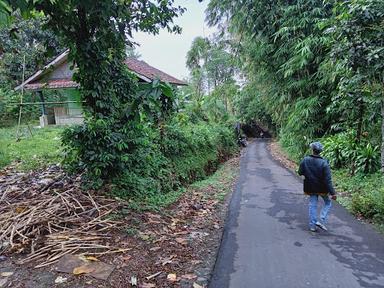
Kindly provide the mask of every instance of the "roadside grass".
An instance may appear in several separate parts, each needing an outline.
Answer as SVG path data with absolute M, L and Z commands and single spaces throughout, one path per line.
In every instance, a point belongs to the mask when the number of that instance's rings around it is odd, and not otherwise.
M 137 198 L 129 200 L 129 203 L 127 207 L 128 211 L 133 210 L 139 212 L 149 211 L 164 212 L 164 208 L 168 207 L 177 202 L 181 197 L 187 193 L 192 194 L 197 191 L 213 191 L 213 193 L 207 193 L 203 195 L 207 199 L 214 199 L 223 202 L 228 194 L 232 190 L 234 181 L 238 174 L 239 169 L 237 161 L 233 161 L 231 159 L 220 165 L 216 172 L 204 179 L 193 183 L 190 186 L 181 188 L 176 191 L 173 191 L 163 194 L 152 195 L 145 198 Z
M 229 161 L 219 167 L 217 171 L 209 177 L 200 181 L 191 184 L 190 189 L 200 190 L 211 189 L 217 191 L 214 193 L 216 200 L 224 201 L 226 196 L 232 189 L 232 184 L 238 174 L 238 167 L 233 165 L 230 159 Z
M 177 202 L 181 196 L 185 193 L 186 189 L 184 187 L 175 191 L 171 191 L 167 193 L 151 195 L 144 198 L 138 198 L 140 197 L 129 199 L 127 207 L 128 211 L 133 210 L 137 212 L 154 211 L 158 212 L 162 212 L 163 208 L 167 207 Z
M 384 226 L 384 177 L 380 172 L 372 174 L 363 175 L 363 174 L 350 175 L 346 169 L 333 170 L 333 176 L 336 188 L 340 193 L 339 202 L 359 218 L 368 219 L 372 219 L 374 223 L 380 226 Z
M 60 162 L 61 155 L 60 132 L 64 129 L 60 127 L 50 127 L 42 129 L 38 128 L 31 128 L 32 134 L 33 136 L 30 135 L 29 130 L 26 126 L 22 126 L 20 136 L 21 134 L 20 140 L 16 142 L 16 133 L 17 129 L 16 127 L 6 128 L 0 128 L 0 169 L 14 162 L 18 170 L 23 171 L 28 171 L 44 167 L 50 164 Z
M 0 169 L 13 163 L 19 171 L 29 171 L 45 167 L 51 164 L 60 162 L 62 155 L 60 135 L 63 129 L 62 127 L 50 127 L 42 129 L 38 128 L 31 128 L 33 136 L 31 136 L 27 127 L 23 126 L 21 129 L 21 137 L 20 141 L 16 141 L 16 127 L 6 128 L 0 128 Z M 144 198 L 137 198 L 129 200 L 127 210 L 132 209 L 138 212 L 149 211 L 160 211 L 178 201 L 182 195 L 196 191 L 212 191 L 215 193 L 207 193 L 207 198 L 215 198 L 216 200 L 223 201 L 232 188 L 232 184 L 238 172 L 238 164 L 230 160 L 219 166 L 217 171 L 203 180 L 195 182 L 187 188 L 183 187 L 177 190 L 162 194 L 149 195 Z

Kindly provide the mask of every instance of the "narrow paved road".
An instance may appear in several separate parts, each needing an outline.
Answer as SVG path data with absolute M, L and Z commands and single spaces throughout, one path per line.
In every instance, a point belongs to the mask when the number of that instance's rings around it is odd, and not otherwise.
M 384 237 L 376 232 L 368 225 L 363 224 L 356 220 L 342 207 L 336 204 L 332 208 L 329 224 L 330 232 L 310 233 L 307 227 L 307 199 L 302 193 L 302 184 L 300 179 L 273 160 L 267 149 L 267 140 L 257 140 L 248 147 L 242 159 L 240 177 L 231 202 L 223 238 L 213 276 L 209 288 L 299 288 L 303 287 L 324 288 L 384 287 Z

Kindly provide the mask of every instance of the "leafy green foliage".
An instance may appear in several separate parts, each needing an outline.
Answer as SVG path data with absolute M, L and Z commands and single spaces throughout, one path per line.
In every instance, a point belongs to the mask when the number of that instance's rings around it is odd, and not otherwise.
M 8 25 L 10 22 L 10 15 L 12 11 L 11 7 L 8 5 L 7 1 L 3 0 L 0 0 L 0 27 Z
M 347 192 L 345 204 L 354 214 L 367 219 L 372 219 L 377 223 L 384 223 L 384 179 L 380 173 L 377 173 L 365 175 L 360 173 L 351 177 L 350 173 L 344 169 L 333 171 L 334 182 L 337 184 L 337 190 Z
M 8 26 L 0 29 L 0 49 L 1 53 L 0 70 L 0 86 L 4 89 L 13 89 L 22 82 L 23 65 L 25 56 L 25 79 L 41 68 L 53 57 L 60 53 L 65 49 L 59 39 L 52 31 L 43 29 L 43 26 L 47 19 L 41 15 L 37 15 L 35 19 L 23 19 L 17 11 L 14 15 L 12 23 Z
M 383 26 L 384 16 L 384 2 L 379 0 L 354 0 L 352 1 L 338 1 L 335 6 L 335 17 L 331 22 L 333 33 L 333 48 L 332 55 L 339 67 L 342 67 L 344 71 L 343 77 L 338 84 L 341 98 L 347 98 L 347 102 L 354 104 L 355 106 L 351 111 L 352 115 L 357 114 L 356 129 L 357 139 L 360 139 L 363 131 L 369 130 L 364 127 L 364 120 L 369 119 L 368 127 L 372 126 L 372 120 L 378 115 L 376 123 L 381 122 L 381 168 L 384 173 L 384 92 L 383 94 L 384 78 L 382 72 L 384 68 L 384 30 Z
M 132 161 L 118 184 L 126 189 L 119 191 L 117 195 L 128 196 L 123 193 L 137 193 L 141 196 L 147 195 L 155 195 L 164 192 L 175 190 L 182 186 L 203 178 L 216 170 L 218 164 L 234 152 L 237 148 L 234 139 L 233 131 L 220 125 L 201 123 L 193 125 L 181 125 L 176 121 L 171 121 L 169 124 L 165 125 L 163 142 L 159 144 L 158 132 L 152 131 L 153 137 L 148 145 L 139 153 L 135 153 L 134 157 L 126 157 Z
M 356 159 L 357 172 L 362 172 L 366 174 L 369 173 L 373 173 L 379 170 L 380 166 L 379 147 L 377 146 L 373 146 L 369 143 L 368 143 L 364 146 L 359 148 L 357 152 Z
M 374 173 L 378 171 L 380 167 L 380 161 L 379 148 L 378 146 L 374 146 L 365 139 L 357 143 L 353 130 L 348 132 L 336 134 L 336 135 L 327 137 L 323 139 L 323 142 L 325 149 L 322 155 L 328 159 L 333 168 L 338 169 L 348 167 L 352 173 L 359 172 L 366 174 L 370 173 Z
M 103 179 L 110 178 L 115 187 L 114 193 L 122 197 L 132 196 L 134 195 L 143 197 L 169 191 L 175 190 L 181 186 L 202 178 L 214 171 L 219 163 L 234 152 L 236 148 L 233 131 L 220 125 L 201 123 L 193 125 L 183 125 L 173 119 L 164 126 L 163 139 L 160 139 L 160 131 L 154 127 L 143 123 L 138 125 L 131 121 L 119 134 L 108 128 L 111 123 L 99 119 L 94 125 L 75 126 L 65 131 L 63 135 L 63 141 L 66 146 L 65 150 L 67 154 L 66 163 L 72 167 L 79 163 L 81 169 L 87 169 L 86 179 L 89 184 L 97 187 L 104 184 Z M 97 144 L 93 139 L 98 139 Z
M 354 160 L 355 156 L 356 146 L 353 132 L 352 134 L 351 132 L 348 133 L 340 133 L 336 135 L 328 137 L 322 140 L 325 148 L 322 155 L 328 159 L 332 167 L 337 169 L 348 166 Z
M 319 24 L 331 15 L 331 9 L 324 9 L 324 1 L 301 1 L 281 2 L 272 5 L 267 1 L 250 1 L 211 1 L 208 10 L 208 18 L 211 24 L 223 24 L 229 18 L 228 30 L 235 39 L 241 39 L 236 48 L 243 71 L 247 78 L 245 92 L 239 94 L 240 100 L 236 101 L 242 116 L 247 115 L 269 127 L 274 126 L 286 148 L 298 155 L 302 155 L 306 150 L 309 140 L 320 136 L 328 129 L 325 109 L 330 102 L 333 87 L 327 83 L 321 83 L 320 65 L 326 58 L 329 48 L 329 41 L 323 33 Z M 249 102 L 253 98 L 259 98 Z
M 192 43 L 190 50 L 188 51 L 186 64 L 190 71 L 190 87 L 184 89 L 184 93 L 188 95 L 188 99 L 191 103 L 188 108 L 192 118 L 200 119 L 203 118 L 207 120 L 218 121 L 225 121 L 235 114 L 233 105 L 234 99 L 239 89 L 234 78 L 237 71 L 233 55 L 227 51 L 226 43 L 220 39 L 209 39 L 201 37 L 196 37 Z
M 134 101 L 131 109 L 139 109 L 143 110 L 152 122 L 159 123 L 168 119 L 173 113 L 177 111 L 178 107 L 177 98 L 177 94 L 172 86 L 167 83 L 164 83 L 158 80 L 154 80 L 153 82 L 149 83 L 140 83 L 137 96 Z
M 147 135 L 152 125 L 145 119 L 156 114 L 157 110 L 147 111 L 157 105 L 162 118 L 170 111 L 173 101 L 170 88 L 162 84 L 155 84 L 151 93 L 139 93 L 136 77 L 129 71 L 124 63 L 127 43 L 131 47 L 130 40 L 134 31 L 141 31 L 157 34 L 162 27 L 172 32 L 180 32 L 180 28 L 171 21 L 185 10 L 180 7 L 175 7 L 173 1 L 149 1 L 145 0 L 125 1 L 85 1 L 17 0 L 8 2 L 10 7 L 27 16 L 31 16 L 41 11 L 47 18 L 45 25 L 63 39 L 70 50 L 69 60 L 74 61 L 76 68 L 74 78 L 81 86 L 81 99 L 84 103 L 85 115 L 85 122 L 84 126 L 69 128 L 63 135 L 63 142 L 66 147 L 68 163 L 72 166 L 78 166 L 86 172 L 86 178 L 95 186 L 100 186 L 113 179 L 118 179 L 127 172 L 126 168 L 131 165 L 133 170 L 140 166 L 138 160 L 145 161 L 158 158 L 151 154 L 157 152 L 152 146 L 152 138 Z M 131 181 L 126 186 L 135 185 L 140 188 L 147 185 L 151 190 L 158 183 L 151 178 L 151 171 L 144 171 L 142 177 L 122 177 Z M 153 172 L 162 165 L 161 158 L 159 163 L 151 163 Z M 143 182 L 140 186 L 137 182 Z
M 242 92 L 238 94 L 235 103 L 241 117 L 249 121 L 257 120 L 269 127 L 273 126 L 287 151 L 298 159 L 305 153 L 310 142 L 323 136 L 353 130 L 354 132 L 353 142 L 363 141 L 362 134 L 367 133 L 373 149 L 365 147 L 359 150 L 366 156 L 376 154 L 376 145 L 382 145 L 382 165 L 384 165 L 384 124 L 383 83 L 383 59 L 384 31 L 383 27 L 384 15 L 383 1 L 375 0 L 327 1 L 316 0 L 306 1 L 282 1 L 271 4 L 271 1 L 257 0 L 236 1 L 232 0 L 211 0 L 207 12 L 209 23 L 225 29 L 222 33 L 235 39 L 234 49 L 239 56 L 237 58 L 247 79 Z M 359 171 L 372 171 L 376 169 L 376 157 L 369 156 L 369 160 L 360 158 L 360 165 L 367 164 Z M 355 157 L 354 162 L 358 164 Z

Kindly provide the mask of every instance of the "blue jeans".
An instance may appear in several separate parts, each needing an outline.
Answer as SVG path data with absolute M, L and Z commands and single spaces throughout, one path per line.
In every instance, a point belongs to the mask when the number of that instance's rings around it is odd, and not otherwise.
M 309 208 L 310 228 L 314 228 L 316 227 L 317 217 L 317 212 L 318 196 L 320 195 L 310 195 L 309 204 Z M 330 199 L 327 194 L 327 196 L 320 196 L 322 197 L 324 201 L 324 205 L 320 213 L 320 219 L 321 223 L 326 224 L 328 214 L 332 205 L 332 201 Z

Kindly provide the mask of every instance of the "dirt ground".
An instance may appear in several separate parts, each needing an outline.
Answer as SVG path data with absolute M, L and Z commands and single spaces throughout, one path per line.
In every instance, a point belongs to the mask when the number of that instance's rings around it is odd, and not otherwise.
M 222 234 L 229 196 L 236 179 L 239 165 L 239 157 L 235 157 L 225 163 L 221 169 L 212 177 L 189 188 L 174 205 L 157 212 L 121 209 L 114 214 L 122 224 L 119 228 L 112 232 L 109 245 L 120 247 L 128 252 L 107 255 L 94 259 L 114 266 L 114 270 L 106 281 L 95 279 L 85 273 L 81 275 L 57 272 L 57 264 L 42 268 L 34 268 L 34 263 L 22 265 L 17 265 L 18 260 L 22 259 L 28 255 L 0 255 L 0 287 L 30 288 L 47 287 L 141 287 L 145 288 L 158 287 L 206 287 L 210 277 L 215 261 Z
M 291 160 L 283 153 L 282 149 L 277 141 L 273 140 L 269 143 L 269 144 L 268 148 L 272 155 L 274 159 L 278 161 L 284 166 L 294 172 L 298 169 L 298 164 Z

